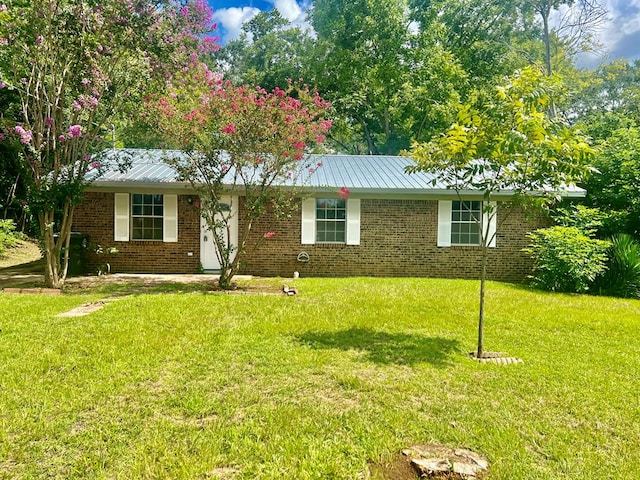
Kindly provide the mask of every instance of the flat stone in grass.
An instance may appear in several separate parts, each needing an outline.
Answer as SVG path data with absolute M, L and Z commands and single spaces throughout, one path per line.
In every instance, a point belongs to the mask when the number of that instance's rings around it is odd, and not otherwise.
M 85 316 L 101 309 L 107 304 L 115 300 L 114 298 L 107 298 L 99 301 L 87 303 L 73 309 L 67 312 L 62 313 L 57 315 L 57 317 L 76 317 Z
M 459 448 L 454 449 L 443 445 L 432 444 L 413 446 L 403 450 L 402 453 L 409 458 L 413 465 L 423 477 L 432 478 L 461 479 L 470 479 L 483 478 L 488 470 L 488 461 L 480 455 L 470 450 Z

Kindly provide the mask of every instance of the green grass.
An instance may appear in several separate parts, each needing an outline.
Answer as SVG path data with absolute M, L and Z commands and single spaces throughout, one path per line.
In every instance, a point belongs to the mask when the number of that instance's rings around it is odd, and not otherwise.
M 478 282 L 418 279 L 299 279 L 297 297 L 190 293 L 138 294 L 121 298 L 87 317 L 59 318 L 55 315 L 97 298 L 96 294 L 57 297 L 0 294 L 0 478 L 247 478 L 278 479 L 361 478 L 369 460 L 386 461 L 406 445 L 435 442 L 471 448 L 490 458 L 491 479 L 627 479 L 640 477 L 640 458 L 637 454 L 640 431 L 640 348 L 639 333 L 640 301 L 542 293 L 496 282 L 489 285 L 486 327 L 486 349 L 504 351 L 525 361 L 524 365 L 498 366 L 473 362 L 466 354 L 475 347 Z

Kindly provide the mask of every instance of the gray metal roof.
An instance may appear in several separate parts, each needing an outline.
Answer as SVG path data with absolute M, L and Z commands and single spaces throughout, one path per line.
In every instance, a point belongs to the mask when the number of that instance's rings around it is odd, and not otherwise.
M 315 172 L 306 179 L 303 186 L 317 190 L 333 190 L 344 187 L 355 193 L 400 195 L 405 194 L 450 194 L 454 193 L 447 185 L 440 183 L 433 184 L 433 176 L 421 172 L 409 174 L 404 169 L 414 163 L 410 157 L 381 155 L 310 155 L 309 166 L 316 168 Z M 174 158 L 187 157 L 183 151 L 171 150 L 119 149 L 104 152 L 103 160 L 112 165 L 117 158 L 130 160 L 131 167 L 123 173 L 113 167 L 93 182 L 93 186 L 126 187 L 147 184 L 164 184 L 177 186 L 183 183 L 178 181 L 176 171 L 164 162 L 166 157 Z M 584 190 L 577 187 L 569 187 L 563 193 L 568 196 L 584 196 Z M 91 171 L 86 178 L 92 180 Z

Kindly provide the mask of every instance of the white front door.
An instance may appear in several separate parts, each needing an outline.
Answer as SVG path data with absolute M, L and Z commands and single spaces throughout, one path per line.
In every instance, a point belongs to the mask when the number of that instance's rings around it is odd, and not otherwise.
M 208 271 L 219 271 L 221 266 L 216 251 L 216 247 L 213 235 L 206 223 L 205 219 L 201 217 L 201 246 L 200 257 L 203 270 Z M 228 215 L 231 223 L 230 228 L 231 237 L 230 242 L 231 246 L 237 247 L 238 235 L 238 197 L 223 197 L 221 200 L 222 203 L 229 206 L 229 210 L 224 215 Z M 225 240 L 229 245 L 229 239 L 225 238 Z M 232 258 L 236 255 L 234 251 Z

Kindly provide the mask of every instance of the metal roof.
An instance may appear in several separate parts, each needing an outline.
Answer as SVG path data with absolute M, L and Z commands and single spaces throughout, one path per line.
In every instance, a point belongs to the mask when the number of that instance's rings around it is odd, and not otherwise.
M 449 195 L 455 192 L 440 182 L 434 184 L 432 175 L 420 172 L 409 174 L 404 169 L 414 163 L 410 157 L 381 155 L 310 155 L 308 165 L 317 170 L 304 181 L 304 187 L 316 190 L 333 190 L 344 187 L 354 193 L 379 194 L 433 194 L 440 193 Z M 94 186 L 124 187 L 151 184 L 181 185 L 186 182 L 178 182 L 176 171 L 164 162 L 164 158 L 186 158 L 186 153 L 176 150 L 119 149 L 106 151 L 101 159 L 111 165 L 118 159 L 127 159 L 131 165 L 124 173 L 115 168 L 110 169 L 92 182 Z M 561 192 L 568 196 L 584 196 L 584 190 L 574 186 L 566 189 Z M 93 180 L 91 171 L 86 179 Z M 464 192 L 470 194 L 479 192 Z

